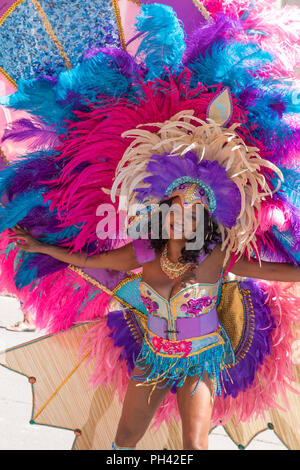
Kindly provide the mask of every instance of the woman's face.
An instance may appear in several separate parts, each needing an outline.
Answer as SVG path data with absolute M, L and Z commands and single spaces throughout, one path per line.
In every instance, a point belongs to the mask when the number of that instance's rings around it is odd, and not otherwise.
M 188 240 L 194 237 L 196 229 L 197 223 L 197 209 L 199 209 L 200 204 L 195 204 L 183 208 L 180 199 L 177 195 L 172 201 L 168 214 L 166 215 L 164 227 L 170 239 L 177 239 Z

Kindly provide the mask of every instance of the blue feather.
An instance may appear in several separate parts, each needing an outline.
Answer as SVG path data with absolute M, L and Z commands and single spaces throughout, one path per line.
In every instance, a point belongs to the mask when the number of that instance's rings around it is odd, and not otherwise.
M 21 220 L 35 207 L 43 204 L 43 197 L 40 191 L 34 190 L 17 195 L 12 201 L 7 203 L 5 207 L 0 207 L 0 232 L 13 227 Z
M 44 233 L 40 240 L 44 242 L 45 243 L 53 245 L 59 245 L 61 241 L 62 242 L 68 240 L 72 240 L 76 238 L 80 232 L 81 228 L 76 226 L 70 226 L 72 227 L 67 227 L 60 230 L 54 233 Z
M 249 70 L 253 73 L 257 72 L 266 64 L 272 62 L 272 56 L 267 52 L 261 50 L 258 45 L 251 43 L 234 42 L 226 43 L 225 42 L 213 42 L 204 55 L 199 55 L 197 59 L 187 63 L 185 65 L 192 69 L 194 73 L 192 77 L 192 83 L 195 87 L 199 81 L 208 85 L 213 85 L 222 82 L 222 84 L 230 86 L 232 92 L 238 91 L 248 86 L 252 79 L 249 75 Z
M 58 168 L 53 158 L 52 157 L 56 154 L 52 151 L 37 152 L 18 157 L 16 161 L 12 163 L 0 172 L 0 197 L 6 194 L 10 199 L 17 194 L 35 189 L 45 190 L 45 183 L 40 182 L 54 178 L 57 174 Z
M 22 261 L 17 270 L 14 277 L 15 284 L 17 289 L 20 290 L 24 287 L 29 286 L 33 282 L 37 280 L 37 267 L 31 268 L 30 269 L 28 265 L 31 261 L 34 258 L 35 254 L 25 252 L 21 250 L 19 251 L 21 258 L 22 256 Z
M 292 132 L 289 125 L 282 118 L 283 113 L 300 113 L 300 104 L 295 99 L 295 88 L 291 82 L 283 79 L 279 80 L 267 78 L 257 75 L 264 66 L 273 66 L 273 58 L 271 54 L 262 50 L 257 44 L 232 41 L 228 43 L 213 42 L 204 55 L 200 55 L 192 61 L 185 64 L 192 70 L 192 85 L 195 86 L 200 82 L 210 85 L 214 85 L 221 82 L 224 86 L 228 86 L 240 103 L 241 107 L 247 110 L 248 125 L 254 138 L 262 141 L 266 150 L 274 152 L 274 157 L 280 162 L 280 157 L 284 155 L 284 143 L 289 142 L 292 137 Z M 255 128 L 251 127 L 258 124 Z
M 18 89 L 15 93 L 6 96 L 0 97 L 0 104 L 19 110 L 25 110 L 38 117 L 44 122 L 49 125 L 54 126 L 66 119 L 71 119 L 72 115 L 72 105 L 68 107 L 64 106 L 57 102 L 55 89 L 52 81 L 42 78 L 37 79 L 27 80 L 20 80 L 18 83 Z
M 151 80 L 165 73 L 164 66 L 173 71 L 177 70 L 181 66 L 182 56 L 185 49 L 184 31 L 173 9 L 169 6 L 156 4 L 150 5 L 142 5 L 141 11 L 137 19 L 136 26 L 137 30 L 143 33 L 142 40 L 137 52 L 137 56 L 142 58 L 148 70 L 147 79 Z
M 76 93 L 89 101 L 94 102 L 98 100 L 97 96 L 99 93 L 113 97 L 127 96 L 131 96 L 135 97 L 140 89 L 137 84 L 141 71 L 130 55 L 124 51 L 106 48 L 98 51 L 91 57 L 85 59 L 74 68 L 63 72 L 59 75 L 57 84 L 55 88 L 58 100 L 66 100 L 70 91 Z
M 0 98 L 0 104 L 16 109 L 25 110 L 38 117 L 46 124 L 54 127 L 59 134 L 65 133 L 65 120 L 79 120 L 73 112 L 74 110 L 88 111 L 87 101 L 96 102 L 98 93 L 113 97 L 125 96 L 135 100 L 141 88 L 137 83 L 141 73 L 140 68 L 127 52 L 111 48 L 105 48 L 97 50 L 94 55 L 85 58 L 71 70 L 63 71 L 56 77 L 50 78 L 46 77 L 29 80 L 19 80 L 18 89 L 15 93 Z
M 281 183 L 279 194 L 290 202 L 294 206 L 300 210 L 300 170 L 296 169 L 280 168 L 284 179 Z M 277 178 L 272 178 L 272 184 L 275 188 L 278 182 Z

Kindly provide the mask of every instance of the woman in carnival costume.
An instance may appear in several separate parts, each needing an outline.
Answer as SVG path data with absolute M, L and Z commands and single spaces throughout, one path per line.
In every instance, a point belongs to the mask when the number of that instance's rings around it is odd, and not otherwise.
M 240 421 L 276 405 L 276 398 L 292 377 L 289 356 L 293 322 L 297 321 L 299 300 L 277 284 L 248 280 L 231 282 L 226 279 L 227 272 L 249 278 L 291 282 L 300 282 L 297 184 L 298 179 L 299 105 L 295 100 L 296 86 L 273 65 L 277 59 L 246 36 L 239 21 L 223 14 L 202 25 L 185 44 L 183 31 L 173 10 L 165 5 L 143 5 L 136 24 L 141 40 L 136 60 L 120 49 L 91 50 L 77 67 L 56 77 L 44 77 L 20 83 L 18 92 L 1 100 L 3 104 L 32 112 L 39 120 L 18 123 L 6 134 L 6 138 L 19 138 L 24 129 L 48 147 L 55 132 L 58 136 L 52 150 L 38 150 L 1 172 L 1 194 L 8 199 L 1 213 L 3 276 L 14 280 L 27 304 L 34 308 L 38 325 L 55 332 L 79 322 L 99 318 L 99 324 L 89 330 L 82 347 L 89 348 L 96 359 L 93 383 L 114 383 L 125 404 L 113 448 L 134 448 L 146 430 L 155 413 L 156 425 L 180 412 L 183 426 L 183 445 L 185 449 L 206 449 L 210 423 L 226 422 L 234 413 Z M 100 232 L 98 207 L 107 207 L 107 203 L 128 216 L 128 233 L 131 238 L 141 237 L 125 244 L 122 223 L 105 236 Z M 188 249 L 197 230 L 195 217 L 203 206 L 204 244 Z M 169 210 L 158 231 L 171 227 L 166 235 L 150 236 L 157 226 L 153 221 L 165 202 Z M 99 270 L 103 286 L 103 292 L 94 292 L 86 281 L 94 270 Z M 241 313 L 243 332 L 237 335 L 231 323 Z M 177 220 L 178 207 L 189 213 L 191 222 Z M 129 276 L 128 271 L 141 268 L 142 272 Z M 174 397 L 177 391 L 178 410 Z

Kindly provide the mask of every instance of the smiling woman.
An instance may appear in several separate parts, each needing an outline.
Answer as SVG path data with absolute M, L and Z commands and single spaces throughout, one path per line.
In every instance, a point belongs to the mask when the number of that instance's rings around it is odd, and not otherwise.
M 201 204 L 194 204 L 189 207 L 182 207 L 179 196 L 175 196 L 160 203 L 160 211 L 155 213 L 150 219 L 148 227 L 148 237 L 150 240 L 150 245 L 156 252 L 161 253 L 168 243 L 168 239 L 178 240 L 181 244 L 183 237 L 187 242 L 182 248 L 179 260 L 181 263 L 198 263 L 202 253 L 209 254 L 212 250 L 216 243 L 220 242 L 221 238 L 217 225 L 207 211 Z M 167 258 L 164 255 L 163 259 Z

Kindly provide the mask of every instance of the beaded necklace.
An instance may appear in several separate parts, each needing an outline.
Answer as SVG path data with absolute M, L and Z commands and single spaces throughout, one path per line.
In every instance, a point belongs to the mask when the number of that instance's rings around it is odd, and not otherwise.
M 175 263 L 169 260 L 167 254 L 167 246 L 166 244 L 160 258 L 160 265 L 163 272 L 171 279 L 175 279 L 185 273 L 192 265 L 192 263 L 190 263 L 184 264 L 180 262 L 179 261 Z

